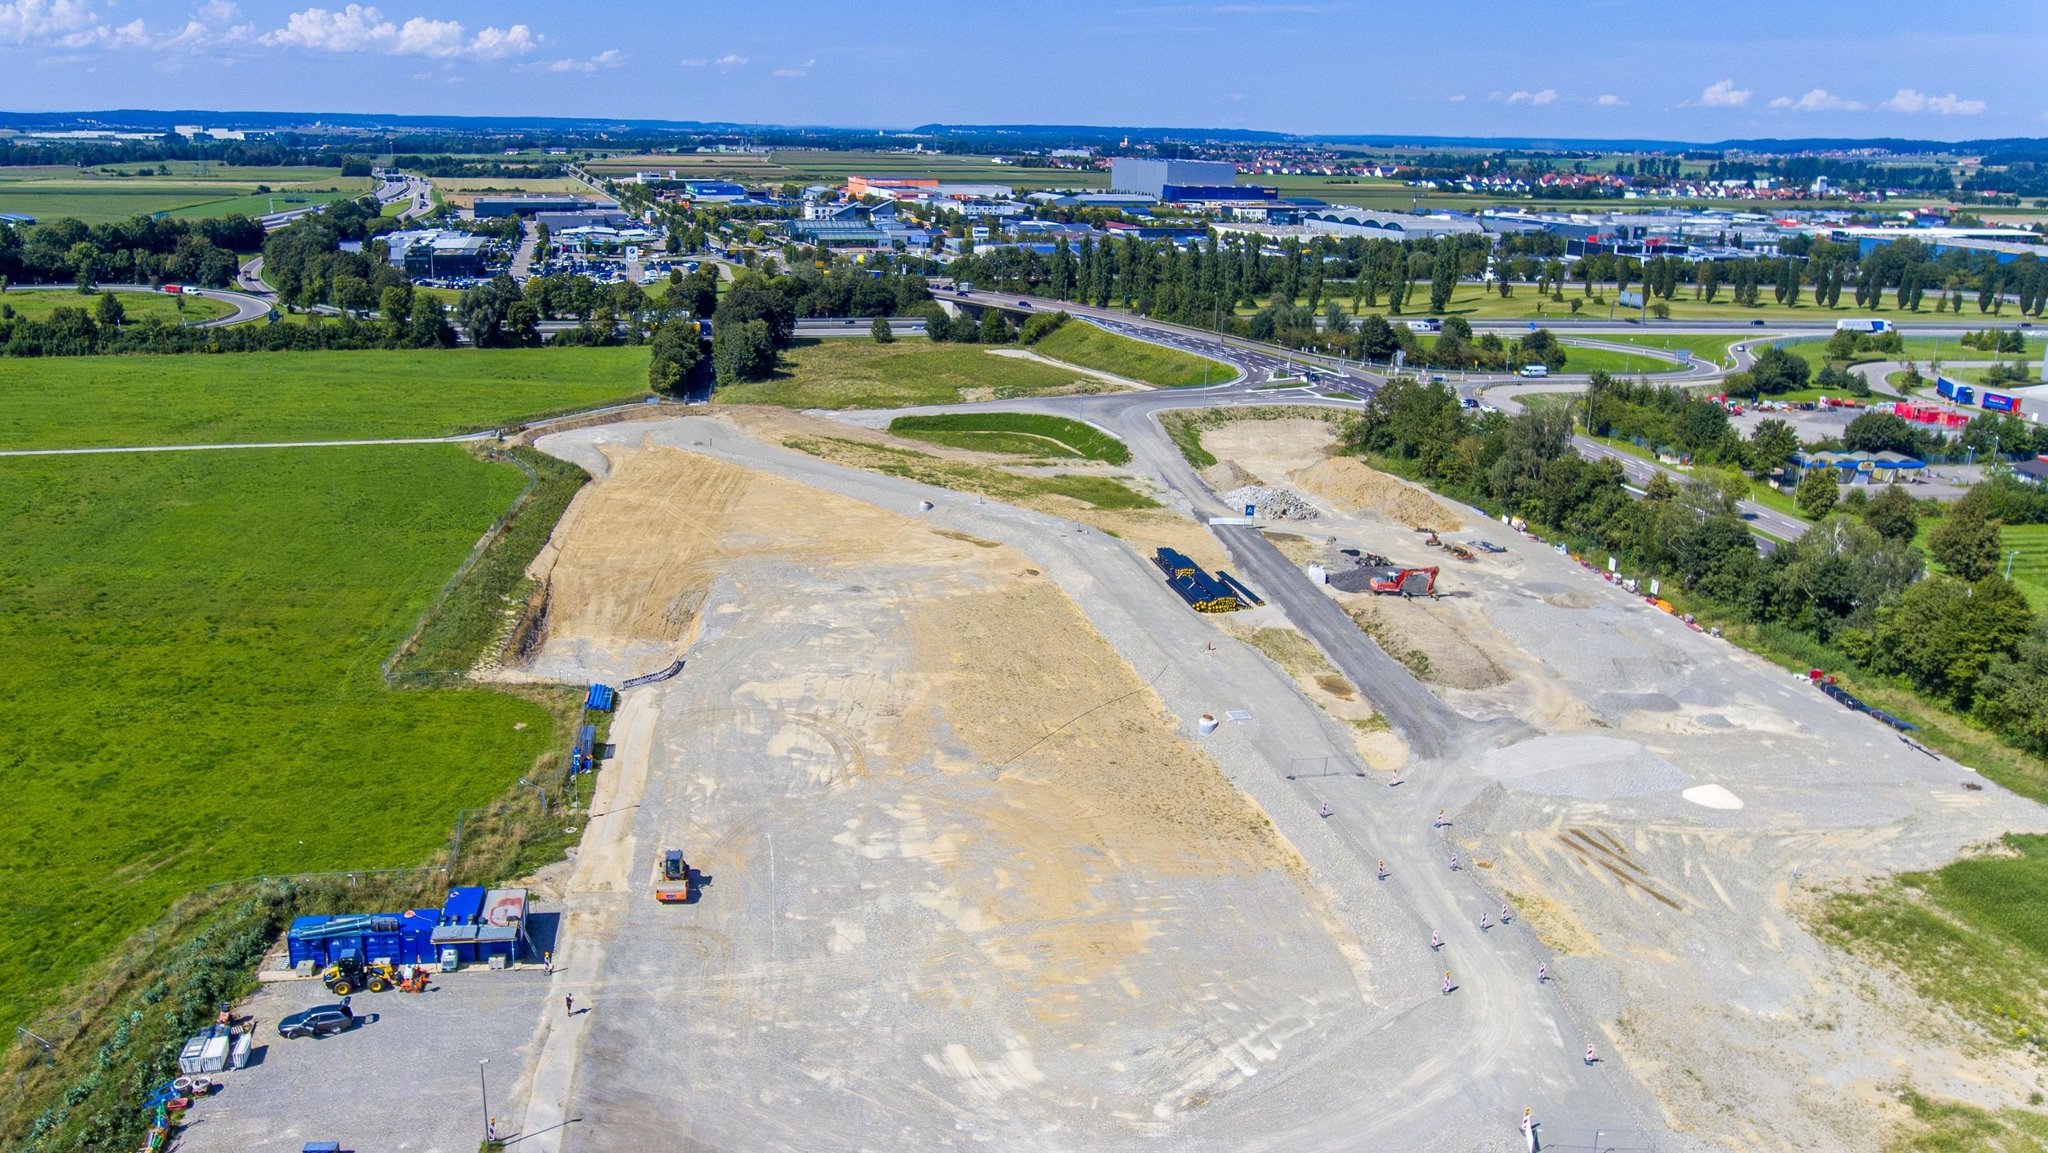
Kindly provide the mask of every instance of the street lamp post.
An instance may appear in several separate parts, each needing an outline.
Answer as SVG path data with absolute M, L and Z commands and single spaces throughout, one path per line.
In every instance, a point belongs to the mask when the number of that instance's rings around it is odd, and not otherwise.
M 485 1079 L 485 1068 L 488 1063 L 488 1059 L 479 1059 L 479 1084 L 482 1107 L 482 1118 L 484 1139 L 487 1143 L 493 1138 L 488 1102 L 487 1085 Z

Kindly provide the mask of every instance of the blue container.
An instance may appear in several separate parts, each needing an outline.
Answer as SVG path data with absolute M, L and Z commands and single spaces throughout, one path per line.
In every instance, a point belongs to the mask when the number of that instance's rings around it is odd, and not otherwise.
M 476 925 L 483 909 L 486 889 L 480 886 L 452 887 L 441 911 L 440 925 Z
M 586 698 L 585 709 L 606 713 L 612 710 L 616 702 L 616 692 L 612 687 L 601 684 L 591 684 Z

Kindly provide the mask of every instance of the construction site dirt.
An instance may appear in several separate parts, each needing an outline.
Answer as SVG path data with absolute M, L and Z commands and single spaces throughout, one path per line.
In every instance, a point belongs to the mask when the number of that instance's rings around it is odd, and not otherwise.
M 1884 1091 L 1910 1069 L 1920 1088 L 1987 1104 L 2023 1099 L 2031 1084 L 1868 997 L 1884 980 L 1820 946 L 1799 923 L 1797 905 L 1813 887 L 1938 863 L 2007 829 L 2048 827 L 2037 808 L 1900 744 L 1885 730 L 1523 538 L 1327 452 L 1330 426 L 1208 440 L 1237 470 L 1318 504 L 1283 550 L 1301 563 L 1344 547 L 1447 568 L 1436 600 L 1344 596 L 1339 603 L 1458 718 L 1456 754 L 1435 760 L 1376 755 L 1375 684 L 1347 685 L 1272 607 L 1205 618 L 1187 610 L 1149 563 L 1152 542 L 787 451 L 720 420 L 697 417 L 564 432 L 538 444 L 596 474 L 536 566 L 552 586 L 532 676 L 607 680 L 689 658 L 677 679 L 628 691 L 564 899 L 569 910 L 554 984 L 590 1012 L 542 1019 L 522 1148 L 722 1150 L 995 1147 L 1010 1149 L 1521 1149 L 1521 1108 L 1535 1108 L 1549 1148 L 1601 1131 L 1635 1132 L 1659 1148 L 1875 1148 L 1898 1107 Z M 654 854 L 673 846 L 702 872 L 695 903 L 660 906 L 645 889 Z M 1457 542 L 1485 532 L 1508 551 L 1464 564 L 1423 543 L 1416 518 Z

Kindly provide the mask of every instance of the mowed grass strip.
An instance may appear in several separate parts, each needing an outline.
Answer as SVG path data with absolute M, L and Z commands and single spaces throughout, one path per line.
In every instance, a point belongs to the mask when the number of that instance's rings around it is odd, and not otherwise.
M 1095 460 L 1118 465 L 1129 462 L 1130 452 L 1120 440 L 1088 424 L 1068 418 L 1030 413 L 980 412 L 899 417 L 892 421 L 888 431 L 897 435 L 936 444 L 978 451 L 1033 456 L 1050 456 Z
M 2048 525 L 2008 525 L 2001 528 L 2002 552 L 2011 555 L 2010 579 L 2027 597 L 2036 612 L 2048 612 Z
M 1184 351 L 1128 338 L 1082 321 L 1070 320 L 1031 346 L 1031 350 L 1053 359 L 1159 387 L 1178 387 L 1226 382 L 1234 378 L 1235 370 L 1219 362 Z
M 174 296 L 164 293 L 122 292 L 113 294 L 124 310 L 124 324 L 131 324 L 153 317 L 174 325 L 180 323 L 192 324 L 233 314 L 236 307 L 222 300 L 192 296 Z M 100 301 L 100 293 L 82 294 L 72 289 L 50 289 L 28 290 L 15 289 L 0 294 L 0 308 L 11 308 L 16 315 L 37 321 L 46 320 L 57 307 L 81 309 L 94 316 Z M 179 306 L 181 300 L 184 306 L 181 313 Z
M 0 774 L 19 819 L 0 824 L 0 931 L 10 943 L 10 964 L 0 967 L 0 1025 L 20 1024 L 46 998 L 195 886 L 248 876 L 419 864 L 446 844 L 458 809 L 487 804 L 554 746 L 554 721 L 538 704 L 488 690 L 388 691 L 378 669 L 468 550 L 525 485 L 523 473 L 447 445 L 19 459 L 0 463 L 0 611 Z
M 845 339 L 800 341 L 783 353 L 783 364 L 771 380 L 727 385 L 714 390 L 713 402 L 827 409 L 893 408 L 956 403 L 976 399 L 1001 399 L 1054 392 L 1082 382 L 1078 373 L 1023 358 L 996 356 L 977 346 L 905 341 L 884 345 Z
M 170 356 L 74 357 L 8 360 L 0 374 L 0 449 L 137 446 L 422 437 L 477 431 L 645 394 L 647 355 L 645 347 L 566 349 L 293 352 Z
M 942 459 L 917 451 L 833 437 L 790 437 L 782 445 L 845 466 L 1014 503 L 1025 503 L 1040 497 L 1061 497 L 1102 509 L 1141 509 L 1158 507 L 1156 502 L 1110 477 L 1063 474 L 1047 475 L 1022 475 L 1001 469 Z

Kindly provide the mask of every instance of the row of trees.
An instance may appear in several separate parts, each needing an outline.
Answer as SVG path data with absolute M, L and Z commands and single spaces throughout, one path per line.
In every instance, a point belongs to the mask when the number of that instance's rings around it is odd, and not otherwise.
M 103 293 L 96 308 L 57 307 L 44 320 L 0 316 L 0 354 L 23 357 L 128 354 L 216 353 L 454 347 L 457 337 L 436 306 L 407 311 L 394 321 L 311 315 L 304 324 L 247 324 L 221 328 L 181 327 L 152 316 L 126 324 L 118 317 L 118 298 Z
M 1571 417 L 1562 407 L 1519 415 L 1466 418 L 1450 389 L 1410 379 L 1383 388 L 1344 435 L 1348 449 L 1379 455 L 1453 497 L 1488 503 L 1541 524 L 1588 550 L 1613 553 L 1743 620 L 1801 633 L 1875 674 L 1899 677 L 1922 692 L 1982 721 L 2021 748 L 2048 755 L 2048 722 L 2038 704 L 2048 690 L 2048 624 L 1998 572 L 2002 523 L 2048 522 L 2048 496 L 2006 477 L 1993 478 L 1944 511 L 1924 554 L 1913 544 L 1922 518 L 1936 511 L 1893 487 L 1872 498 L 1856 489 L 1850 507 L 1835 509 L 1833 479 L 1816 470 L 1805 486 L 1827 491 L 1820 522 L 1799 539 L 1764 557 L 1735 509 L 1749 482 L 1738 473 L 1707 471 L 1682 486 L 1654 477 L 1641 500 L 1629 500 L 1618 464 L 1581 459 L 1571 448 Z M 1662 390 L 1595 380 L 1595 407 L 1610 415 L 1629 407 L 1681 424 L 1713 425 L 1712 414 Z M 1780 444 L 1758 449 L 1767 457 L 1792 451 Z M 1767 442 L 1790 430 L 1777 429 L 1750 439 Z M 1928 574 L 1929 555 L 1941 570 Z
M 70 283 L 86 289 L 100 282 L 144 284 L 181 281 L 219 288 L 232 283 L 237 267 L 236 252 L 252 250 L 263 242 L 262 226 L 245 216 L 189 221 L 137 216 L 131 220 L 89 226 L 71 217 L 19 228 L 0 223 L 0 277 L 11 283 Z

